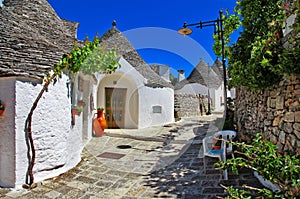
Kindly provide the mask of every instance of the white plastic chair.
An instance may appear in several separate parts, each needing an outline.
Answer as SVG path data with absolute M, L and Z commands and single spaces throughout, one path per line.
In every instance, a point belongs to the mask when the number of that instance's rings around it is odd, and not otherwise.
M 222 130 L 224 131 L 219 131 L 211 135 L 204 138 L 202 144 L 203 142 L 204 167 L 205 166 L 206 168 L 205 156 L 214 157 L 219 158 L 220 161 L 226 161 L 226 158 L 227 154 L 232 154 L 233 148 L 231 143 L 227 143 L 223 140 L 229 141 L 235 138 L 236 136 L 236 132 L 231 130 Z M 213 148 L 216 143 L 216 140 L 218 140 L 221 139 L 221 148 L 219 149 L 215 149 Z M 227 180 L 228 180 L 228 178 L 227 169 L 224 169 L 224 179 Z

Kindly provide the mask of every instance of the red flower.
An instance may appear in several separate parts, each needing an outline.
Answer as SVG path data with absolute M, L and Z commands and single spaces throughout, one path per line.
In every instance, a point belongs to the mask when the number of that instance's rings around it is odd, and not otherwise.
M 288 2 L 283 6 L 281 7 L 284 9 L 286 9 L 288 6 L 289 8 L 290 2 Z

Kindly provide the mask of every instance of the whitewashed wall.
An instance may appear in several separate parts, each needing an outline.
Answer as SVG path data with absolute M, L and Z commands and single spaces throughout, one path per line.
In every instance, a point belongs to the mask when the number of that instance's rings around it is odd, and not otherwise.
M 66 84 L 68 77 L 64 75 L 55 85 L 51 85 L 40 101 L 33 115 L 32 130 L 36 152 L 36 161 L 34 167 L 34 172 L 35 182 L 58 175 L 74 167 L 80 160 L 80 155 L 83 148 L 82 139 L 82 124 L 80 116 L 76 118 L 77 121 L 75 126 L 71 127 L 71 102 L 67 95 L 68 91 Z M 40 83 L 33 83 L 33 79 L 10 79 L 4 83 L 1 77 L 1 86 L 11 87 L 8 89 L 1 89 L 1 92 L 6 91 L 3 96 L 9 96 L 10 91 L 15 93 L 10 97 L 11 105 L 9 103 L 5 118 L 10 115 L 10 120 L 15 122 L 13 125 L 0 126 L 2 131 L 3 128 L 8 130 L 9 135 L 5 139 L 1 139 L 1 153 L 0 173 L 5 172 L 8 177 L 3 179 L 1 174 L 1 186 L 6 186 L 20 188 L 25 181 L 26 172 L 28 167 L 27 150 L 25 140 L 24 127 L 26 118 L 33 103 L 42 87 Z M 5 150 L 11 150 L 10 154 L 14 157 L 14 160 L 7 161 L 6 165 L 2 165 L 2 159 L 6 157 Z M 14 143 L 7 146 L 5 142 Z M 14 133 L 9 131 L 15 130 Z M 13 172 L 10 168 L 13 168 Z M 15 110 L 15 112 L 10 111 Z
M 214 111 L 219 112 L 224 111 L 224 105 L 221 104 L 224 102 L 224 94 L 223 85 L 222 85 L 216 89 L 215 90 L 213 94 L 214 96 L 213 101 L 215 109 Z M 222 102 L 221 100 L 222 98 Z
M 161 125 L 169 123 L 174 122 L 174 90 L 170 88 L 153 88 L 144 86 L 139 88 L 139 128 L 144 128 L 157 125 Z M 153 106 L 160 106 L 161 108 L 161 113 L 154 113 L 153 110 Z
M 223 83 L 219 88 L 215 89 L 214 93 L 213 94 L 214 96 L 213 100 L 214 100 L 213 102 L 215 107 L 215 111 L 220 112 L 224 111 L 224 92 L 223 87 L 224 89 Z M 234 99 L 235 97 L 235 88 L 231 88 L 233 89 L 227 90 L 227 98 L 230 98 Z M 221 100 L 222 98 L 222 102 Z
M 95 104 L 96 100 L 94 100 L 95 93 L 97 93 L 97 81 L 91 76 L 85 75 L 81 75 L 81 77 L 83 81 L 83 91 L 78 91 L 78 89 L 75 90 L 75 94 L 76 92 L 78 97 L 77 101 L 82 99 L 86 100 L 86 106 L 83 107 L 83 111 L 81 115 L 80 116 L 76 116 L 77 121 L 75 121 L 77 125 L 77 123 L 82 122 L 82 139 L 84 144 L 88 143 L 88 141 L 92 138 L 93 134 L 92 122 L 95 117 L 96 117 L 95 112 L 96 114 L 96 106 Z M 92 101 L 91 98 L 93 98 L 94 99 Z M 92 95 L 90 94 L 93 93 Z

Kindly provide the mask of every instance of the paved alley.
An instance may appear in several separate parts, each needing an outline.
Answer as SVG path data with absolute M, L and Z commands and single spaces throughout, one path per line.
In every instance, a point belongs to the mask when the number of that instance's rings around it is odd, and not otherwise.
M 206 158 L 207 165 L 204 170 L 203 157 L 201 153 L 202 139 L 208 134 L 217 131 L 216 116 L 206 116 L 195 119 L 189 119 L 185 120 L 161 127 L 153 127 L 141 130 L 111 130 L 107 130 L 106 135 L 102 137 L 92 139 L 85 148 L 82 155 L 82 160 L 77 167 L 57 177 L 37 183 L 36 187 L 30 190 L 23 189 L 17 191 L 13 191 L 6 189 L 0 189 L 0 198 L 72 198 L 129 199 L 172 198 L 216 198 L 216 196 L 225 196 L 224 190 L 219 184 L 241 186 L 246 183 L 249 185 L 257 185 L 259 184 L 255 177 L 246 170 L 242 171 L 239 176 L 232 175 L 229 171 L 229 181 L 222 180 L 222 171 L 214 169 L 214 163 L 218 160 L 211 158 Z

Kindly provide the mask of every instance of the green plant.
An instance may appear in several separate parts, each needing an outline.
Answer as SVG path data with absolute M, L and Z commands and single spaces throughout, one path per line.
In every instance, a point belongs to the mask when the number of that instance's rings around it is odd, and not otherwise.
M 6 105 L 2 103 L 1 99 L 0 102 L 0 110 L 5 110 L 5 107 Z
M 274 193 L 270 190 L 265 188 L 261 189 L 252 187 L 245 185 L 242 186 L 243 189 L 239 189 L 232 187 L 234 186 L 229 186 L 227 187 L 223 185 L 221 185 L 226 191 L 226 192 L 230 194 L 225 198 L 228 199 L 249 199 L 254 198 L 273 199 L 283 199 L 285 198 L 283 194 L 279 193 Z
M 80 115 L 83 110 L 83 106 L 74 106 L 71 110 L 72 115 Z
M 264 141 L 261 134 L 257 134 L 251 145 L 243 143 L 232 143 L 238 148 L 235 151 L 236 158 L 230 159 L 225 162 L 219 162 L 215 165 L 222 168 L 228 168 L 232 169 L 233 173 L 238 174 L 238 169 L 244 167 L 252 169 L 254 171 L 256 171 L 266 179 L 278 186 L 281 191 L 277 193 L 273 193 L 273 192 L 267 189 L 261 189 L 253 188 L 246 186 L 249 190 L 255 190 L 257 194 L 265 198 L 295 198 L 300 197 L 300 159 L 296 156 L 282 155 L 277 152 L 278 147 L 270 142 L 268 141 Z M 231 194 L 236 195 L 239 191 L 232 188 L 228 188 L 227 190 L 231 196 Z
M 77 106 L 73 107 L 75 108 L 80 112 L 84 111 L 83 110 L 83 106 Z
M 86 104 L 88 102 L 87 98 L 83 98 L 81 101 Z
M 227 11 L 223 17 L 224 23 L 225 55 L 228 59 L 229 65 L 229 75 L 231 79 L 229 82 L 230 86 L 245 86 L 250 89 L 257 90 L 271 87 L 276 83 L 278 83 L 283 75 L 300 74 L 300 68 L 295 66 L 295 63 L 299 63 L 300 55 L 300 37 L 299 32 L 300 30 L 299 1 L 294 1 L 293 6 L 288 3 L 284 5 L 282 0 L 243 0 L 237 1 L 237 5 L 234 10 L 234 14 Z M 288 40 L 288 47 L 284 47 L 283 43 L 285 39 L 283 33 L 282 28 L 287 18 L 290 14 L 298 14 L 296 18 L 291 36 Z M 214 50 L 220 57 L 221 45 L 220 39 L 215 35 L 215 41 Z M 237 30 L 242 30 L 236 43 L 230 43 L 231 34 Z M 287 7 L 293 7 L 294 9 L 287 9 Z M 238 28 L 240 24 L 242 27 Z
M 85 106 L 87 102 L 87 100 L 85 99 L 81 99 L 83 100 L 78 100 L 77 105 L 78 106 Z
M 109 74 L 116 70 L 116 69 L 120 67 L 120 66 L 117 59 L 114 59 L 118 56 L 115 48 L 109 49 L 107 49 L 101 46 L 97 47 L 96 47 L 82 63 L 80 67 L 80 71 L 87 75 L 97 72 L 102 71 L 104 71 Z
M 221 148 L 222 140 L 222 136 L 221 135 L 217 138 L 213 138 L 213 140 L 215 143 L 213 147 L 213 149 L 217 150 Z
M 104 110 L 104 107 L 98 107 L 97 110 Z

